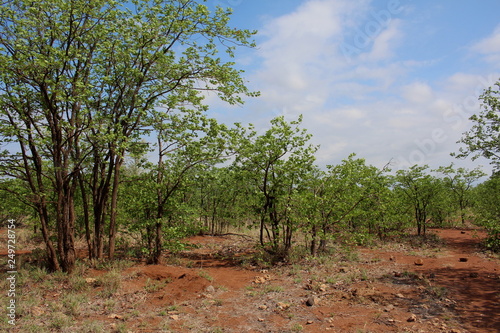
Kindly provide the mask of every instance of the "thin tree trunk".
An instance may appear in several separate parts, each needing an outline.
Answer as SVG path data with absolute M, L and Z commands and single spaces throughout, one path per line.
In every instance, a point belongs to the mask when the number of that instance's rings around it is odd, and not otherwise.
M 88 251 L 88 256 L 91 261 L 93 257 L 92 241 L 92 237 L 90 227 L 90 210 L 88 202 L 87 193 L 83 177 L 81 173 L 79 173 L 78 178 L 79 185 L 82 198 L 84 218 L 85 231 L 85 235 Z
M 115 165 L 111 202 L 110 213 L 109 241 L 109 245 L 108 254 L 109 259 L 113 259 L 115 251 L 115 244 L 117 228 L 117 216 L 118 194 L 119 184 L 120 170 L 123 163 L 123 156 L 118 156 Z

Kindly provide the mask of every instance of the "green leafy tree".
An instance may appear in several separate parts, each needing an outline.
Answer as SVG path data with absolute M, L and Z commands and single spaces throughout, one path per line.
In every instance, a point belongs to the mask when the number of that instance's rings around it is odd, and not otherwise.
M 227 153 L 228 130 L 225 125 L 218 124 L 216 120 L 205 117 L 202 113 L 191 110 L 184 110 L 178 113 L 171 110 L 155 112 L 151 119 L 153 130 L 157 132 L 157 140 L 156 149 L 158 156 L 158 160 L 155 166 L 151 166 L 150 174 L 155 183 L 152 189 L 156 194 L 155 232 L 155 245 L 150 262 L 158 265 L 163 248 L 162 232 L 165 219 L 171 219 L 175 212 L 169 208 L 173 207 L 172 199 L 178 190 L 195 185 L 188 181 L 203 169 L 224 161 Z
M 203 223 L 204 228 L 210 235 L 222 234 L 231 226 L 242 227 L 248 214 L 243 207 L 244 207 L 245 190 L 238 178 L 238 175 L 235 169 L 230 167 L 215 167 L 201 172 L 196 175 L 196 190 L 200 212 L 200 218 Z
M 496 169 L 500 168 L 500 80 L 492 87 L 486 89 L 479 99 L 482 103 L 482 107 L 481 111 L 469 118 L 475 123 L 469 132 L 464 133 L 462 139 L 458 142 L 466 145 L 460 149 L 458 154 L 451 154 L 457 157 L 464 158 L 471 155 L 474 160 L 481 156 L 491 160 Z
M 450 166 L 438 168 L 436 171 L 443 175 L 443 185 L 446 189 L 446 193 L 445 197 L 449 198 L 452 207 L 454 207 L 459 213 L 460 219 L 462 224 L 465 224 L 466 220 L 466 215 L 467 209 L 471 207 L 473 198 L 472 195 L 474 185 L 478 180 L 487 175 L 478 168 L 471 170 L 460 168 L 455 169 L 452 163 Z
M 199 91 L 215 90 L 220 98 L 230 103 L 241 103 L 243 95 L 254 95 L 247 90 L 238 70 L 233 68 L 234 63 L 223 61 L 217 54 L 223 48 L 229 57 L 234 56 L 235 46 L 252 46 L 248 39 L 254 33 L 228 27 L 230 11 L 219 9 L 211 14 L 206 6 L 193 0 L 119 1 L 90 0 L 46 1 L 11 0 L 3 4 L 0 10 L 0 123 L 1 141 L 10 145 L 2 154 L 2 175 L 24 180 L 31 191 L 30 200 L 37 211 L 51 269 L 71 272 L 75 262 L 74 238 L 76 190 L 80 190 L 94 224 L 91 254 L 98 259 L 103 255 L 104 225 L 109 220 L 109 256 L 113 257 L 120 172 L 127 151 L 140 135 L 145 117 L 159 106 L 166 105 L 170 108 L 186 103 L 202 107 Z M 54 233 L 57 241 L 57 251 L 51 242 Z M 55 231 L 51 226 L 51 219 L 55 220 Z
M 271 252 L 276 253 L 280 251 L 286 255 L 292 245 L 292 236 L 298 225 L 297 221 L 293 221 L 289 213 L 290 207 L 290 200 L 303 180 L 313 167 L 314 157 L 317 147 L 307 143 L 312 136 L 299 127 L 302 120 L 302 116 L 296 121 L 288 122 L 281 116 L 271 120 L 271 127 L 260 136 L 250 127 L 249 132 L 240 127 L 241 132 L 236 158 L 234 165 L 239 168 L 251 187 L 255 197 L 256 210 L 259 216 L 259 237 L 261 245 L 271 244 Z
M 358 231 L 362 233 L 361 229 L 367 227 L 368 229 L 372 227 L 376 216 L 376 202 L 380 200 L 380 186 L 384 186 L 383 176 L 377 168 L 366 165 L 365 160 L 360 158 L 356 158 L 356 154 L 352 154 L 339 165 L 329 165 L 326 172 L 318 172 L 317 176 L 311 183 L 306 206 L 307 218 L 306 230 L 310 233 L 311 237 L 310 251 L 314 256 L 318 250 L 324 251 L 328 240 L 337 235 L 341 230 Z
M 492 250 L 500 253 L 500 177 L 498 174 L 494 174 L 491 178 L 475 187 L 475 200 L 474 211 L 476 218 L 476 222 L 487 230 L 489 236 L 486 242 L 486 246 Z
M 398 170 L 395 177 L 395 188 L 397 192 L 404 197 L 406 203 L 413 211 L 414 220 L 416 224 L 418 235 L 426 235 L 427 223 L 430 216 L 430 212 L 437 193 L 437 188 L 435 178 L 427 172 L 429 168 L 427 165 L 423 166 L 414 165 L 408 170 Z

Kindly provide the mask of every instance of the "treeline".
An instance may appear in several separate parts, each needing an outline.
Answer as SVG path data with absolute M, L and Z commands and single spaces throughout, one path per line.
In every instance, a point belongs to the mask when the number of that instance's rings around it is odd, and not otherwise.
M 301 119 L 289 122 L 281 117 L 272 120 L 269 130 L 258 134 L 253 127 L 239 124 L 229 127 L 205 116 L 204 93 L 210 91 L 229 104 L 242 104 L 244 97 L 257 97 L 258 92 L 250 92 L 232 60 L 237 47 L 255 47 L 251 37 L 257 32 L 228 27 L 231 10 L 219 8 L 213 12 L 196 0 L 116 1 L 94 0 L 11 0 L 0 6 L 0 145 L 0 189 L 3 218 L 28 217 L 45 245 L 48 268 L 72 272 L 76 259 L 75 240 L 85 238 L 90 259 L 114 258 L 117 246 L 128 238 L 138 235 L 143 253 L 152 264 L 158 262 L 166 247 L 180 246 L 178 239 L 193 232 L 221 233 L 229 225 L 257 227 L 261 245 L 274 254 L 286 256 L 299 233 L 306 237 L 311 253 L 325 250 L 340 231 L 348 231 L 361 242 L 366 235 L 376 235 L 382 238 L 413 225 L 423 235 L 430 223 L 438 226 L 451 220 L 465 220 L 473 207 L 490 207 L 474 212 L 474 219 L 498 229 L 498 215 L 490 191 L 497 191 L 495 177 L 473 191 L 472 186 L 480 175 L 479 171 L 445 168 L 435 172 L 419 165 L 391 176 L 385 169 L 379 170 L 353 155 L 339 165 L 320 170 L 313 162 L 317 148 L 309 143 L 310 135 L 300 127 Z M 497 92 L 489 90 L 484 101 L 488 105 L 485 125 L 478 120 L 478 132 L 463 138 L 469 149 L 461 154 L 484 149 L 485 157 L 498 159 L 498 126 L 492 121 L 498 112 Z
M 133 255 L 145 257 L 149 263 L 158 263 L 165 250 L 177 250 L 183 237 L 199 233 L 222 234 L 233 228 L 253 228 L 259 231 L 259 244 L 277 257 L 286 257 L 296 242 L 306 244 L 312 256 L 328 250 L 328 244 L 344 238 L 361 245 L 374 238 L 385 239 L 410 231 L 424 236 L 428 227 L 463 226 L 473 223 L 484 226 L 491 231 L 490 248 L 498 249 L 499 192 L 500 178 L 496 175 L 478 185 L 478 180 L 486 175 L 478 169 L 468 170 L 451 165 L 433 170 L 426 166 L 414 166 L 406 170 L 391 171 L 390 163 L 381 169 L 367 164 L 353 153 L 339 164 L 320 169 L 315 163 L 316 146 L 309 144 L 310 135 L 300 127 L 300 120 L 288 122 L 281 116 L 273 119 L 268 130 L 258 135 L 251 126 L 245 128 L 238 123 L 233 129 L 222 126 L 212 119 L 197 118 L 191 113 L 174 113 L 177 121 L 168 123 L 156 143 L 137 141 L 126 155 L 117 186 L 116 208 L 111 209 L 111 201 L 102 209 L 105 213 L 97 225 L 94 213 L 96 211 L 91 168 L 81 173 L 78 190 L 74 195 L 74 238 L 86 239 L 90 259 L 110 257 L 110 247 L 135 241 Z M 40 220 L 33 220 L 37 211 L 30 208 L 33 194 L 20 179 L 9 179 L 2 182 L 3 212 L 3 218 L 20 218 L 30 214 L 35 226 L 40 226 Z M 50 239 L 57 239 L 57 191 L 47 183 L 47 227 Z M 113 226 L 111 214 L 115 214 Z

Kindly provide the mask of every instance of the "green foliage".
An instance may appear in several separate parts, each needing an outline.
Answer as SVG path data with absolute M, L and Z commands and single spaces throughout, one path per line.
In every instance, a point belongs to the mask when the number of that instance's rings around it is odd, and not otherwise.
M 85 228 L 85 234 L 91 257 L 102 257 L 104 233 L 109 235 L 109 257 L 113 256 L 117 225 L 117 197 L 122 164 L 127 153 L 136 154 L 145 133 L 165 141 L 165 124 L 175 131 L 177 149 L 193 138 L 189 130 L 183 138 L 175 116 L 165 116 L 163 110 L 183 109 L 188 105 L 193 109 L 186 119 L 201 119 L 197 113 L 206 110 L 201 91 L 214 91 L 223 100 L 232 104 L 243 103 L 242 97 L 259 95 L 248 91 L 234 63 L 221 59 L 218 52 L 225 51 L 227 59 L 233 58 L 236 46 L 254 47 L 250 38 L 256 32 L 228 27 L 230 10 L 219 9 L 211 13 L 204 4 L 192 0 L 126 1 L 81 0 L 67 1 L 39 1 L 13 0 L 5 3 L 0 10 L 0 143 L 7 144 L 7 150 L 1 153 L 0 176 L 20 179 L 28 193 L 25 197 L 20 190 L 15 193 L 37 209 L 52 269 L 71 271 L 74 265 L 74 229 Z M 218 145 L 211 135 L 215 126 L 211 126 L 211 132 L 198 141 L 198 149 L 207 145 Z M 190 156 L 196 156 L 196 146 L 190 144 Z M 213 123 L 202 118 L 203 126 Z M 53 240 L 60 245 L 56 251 Z M 178 164 L 187 162 L 178 158 Z M 161 201 L 169 196 L 164 193 Z
M 434 177 L 428 173 L 428 165 L 422 166 L 414 165 L 408 170 L 398 170 L 395 177 L 395 190 L 402 196 L 405 203 L 413 210 L 417 229 L 418 235 L 425 234 L 433 202 L 435 202 L 437 195 L 439 192 L 439 181 Z
M 474 213 L 476 216 L 477 223 L 485 228 L 488 232 L 488 238 L 485 245 L 491 250 L 496 252 L 500 252 L 500 176 L 497 173 L 485 182 L 477 186 L 475 193 L 476 203 L 474 207 Z
M 468 132 L 464 133 L 462 138 L 459 142 L 466 146 L 459 149 L 460 154 L 452 154 L 458 157 L 463 158 L 472 155 L 474 160 L 481 156 L 489 159 L 496 169 L 500 168 L 500 80 L 492 87 L 486 89 L 480 98 L 482 108 L 480 112 L 470 117 L 474 124 L 472 128 Z
M 261 135 L 257 135 L 252 126 L 246 129 L 237 124 L 239 130 L 235 142 L 237 153 L 234 165 L 242 174 L 254 196 L 255 211 L 259 214 L 260 238 L 261 245 L 270 245 L 271 250 L 277 254 L 286 256 L 292 244 L 293 233 L 297 230 L 299 223 L 291 208 L 295 196 L 301 189 L 301 184 L 313 167 L 314 157 L 317 147 L 307 143 L 311 137 L 305 130 L 300 128 L 302 117 L 295 121 L 288 122 L 281 116 L 271 120 L 271 127 Z
M 468 170 L 464 168 L 455 169 L 452 164 L 447 167 L 441 167 L 436 170 L 434 170 L 443 176 L 441 185 L 443 186 L 440 193 L 439 202 L 450 210 L 446 213 L 450 215 L 455 212 L 459 213 L 461 223 L 465 225 L 467 209 L 472 206 L 472 192 L 475 184 L 478 180 L 486 175 L 479 167 L 472 170 Z

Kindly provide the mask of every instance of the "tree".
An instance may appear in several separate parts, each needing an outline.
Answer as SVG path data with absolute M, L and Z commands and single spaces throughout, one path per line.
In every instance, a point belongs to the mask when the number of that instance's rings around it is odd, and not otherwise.
M 295 121 L 288 122 L 281 116 L 271 120 L 271 127 L 259 137 L 252 127 L 247 131 L 240 126 L 241 132 L 234 165 L 243 172 L 244 176 L 248 180 L 257 199 L 256 208 L 259 214 L 260 242 L 262 246 L 270 243 L 272 252 L 277 253 L 282 250 L 286 256 L 291 246 L 293 232 L 297 229 L 298 225 L 297 221 L 293 221 L 290 213 L 290 201 L 293 195 L 298 189 L 303 179 L 313 167 L 314 155 L 317 147 L 307 143 L 311 137 L 305 130 L 300 128 L 302 117 Z
M 465 147 L 461 147 L 458 154 L 451 154 L 457 157 L 464 158 L 473 155 L 472 159 L 476 159 L 481 156 L 491 160 L 496 169 L 500 169 L 500 80 L 492 87 L 486 89 L 479 99 L 482 103 L 481 105 L 482 109 L 479 113 L 469 118 L 475 123 L 469 132 L 464 133 L 462 139 L 456 143 L 465 144 Z
M 477 218 L 476 220 L 478 224 L 484 227 L 487 231 L 489 236 L 486 241 L 486 246 L 493 251 L 500 252 L 500 176 L 497 172 L 486 181 L 478 185 L 475 190 L 475 202 L 474 211 Z
M 328 165 L 326 173 L 318 171 L 316 176 L 309 185 L 309 191 L 306 201 L 305 217 L 308 222 L 304 227 L 311 236 L 310 250 L 312 255 L 316 254 L 318 250 L 324 251 L 328 240 L 337 232 L 343 229 L 347 229 L 351 232 L 366 226 L 361 224 L 366 220 L 368 229 L 375 223 L 376 211 L 376 203 L 380 198 L 380 186 L 384 186 L 384 177 L 376 167 L 366 165 L 365 159 L 357 158 L 355 154 L 351 154 L 348 158 L 343 160 L 340 165 Z
M 71 272 L 75 261 L 74 239 L 76 191 L 80 189 L 86 208 L 92 211 L 94 231 L 91 253 L 98 258 L 103 254 L 104 223 L 109 220 L 109 257 L 113 256 L 120 171 L 129 145 L 140 137 L 145 117 L 159 106 L 167 105 L 171 109 L 186 102 L 203 110 L 200 91 L 213 90 L 222 99 L 230 103 L 241 103 L 243 95 L 257 95 L 248 91 L 233 62 L 224 62 L 217 54 L 223 48 L 231 58 L 236 46 L 253 46 L 248 40 L 253 32 L 228 27 L 230 11 L 219 8 L 213 15 L 206 6 L 193 0 L 117 1 L 92 0 L 48 1 L 11 0 L 3 4 L 0 11 L 0 139 L 10 147 L 1 156 L 1 176 L 22 179 L 32 192 L 29 197 L 38 214 L 51 269 Z M 52 218 L 56 227 L 57 251 L 52 244 Z
M 470 170 L 463 168 L 454 169 L 453 164 L 447 167 L 439 167 L 436 171 L 444 176 L 443 179 L 443 184 L 447 190 L 447 197 L 451 199 L 451 203 L 459 212 L 461 223 L 465 225 L 466 212 L 467 208 L 471 207 L 473 199 L 472 194 L 474 185 L 480 178 L 487 175 L 478 168 Z
M 414 165 L 408 170 L 398 170 L 395 179 L 395 189 L 404 196 L 408 205 L 413 209 L 418 235 L 426 235 L 427 222 L 431 208 L 431 206 L 437 192 L 437 189 L 434 177 L 427 173 L 428 165 L 422 166 Z
M 234 167 L 229 166 L 227 167 L 216 167 L 210 168 L 195 175 L 196 187 L 196 194 L 198 202 L 200 214 L 200 218 L 203 223 L 204 230 L 211 235 L 222 234 L 230 226 L 242 226 L 248 211 L 244 209 L 244 194 L 245 188 L 242 184 L 238 182 L 238 175 Z
M 202 169 L 224 161 L 227 148 L 227 129 L 224 125 L 218 124 L 216 120 L 208 118 L 198 112 L 191 110 L 184 110 L 176 113 L 172 109 L 160 112 L 155 112 L 151 119 L 153 130 L 157 132 L 157 143 L 156 148 L 158 155 L 158 160 L 155 166 L 151 166 L 150 171 L 154 186 L 150 190 L 156 193 L 155 202 L 155 231 L 154 250 L 150 259 L 151 263 L 158 264 L 163 249 L 162 230 L 165 220 L 171 218 L 175 212 L 171 209 L 173 197 L 179 190 L 190 185 L 186 183 L 189 175 L 198 174 L 197 167 Z

